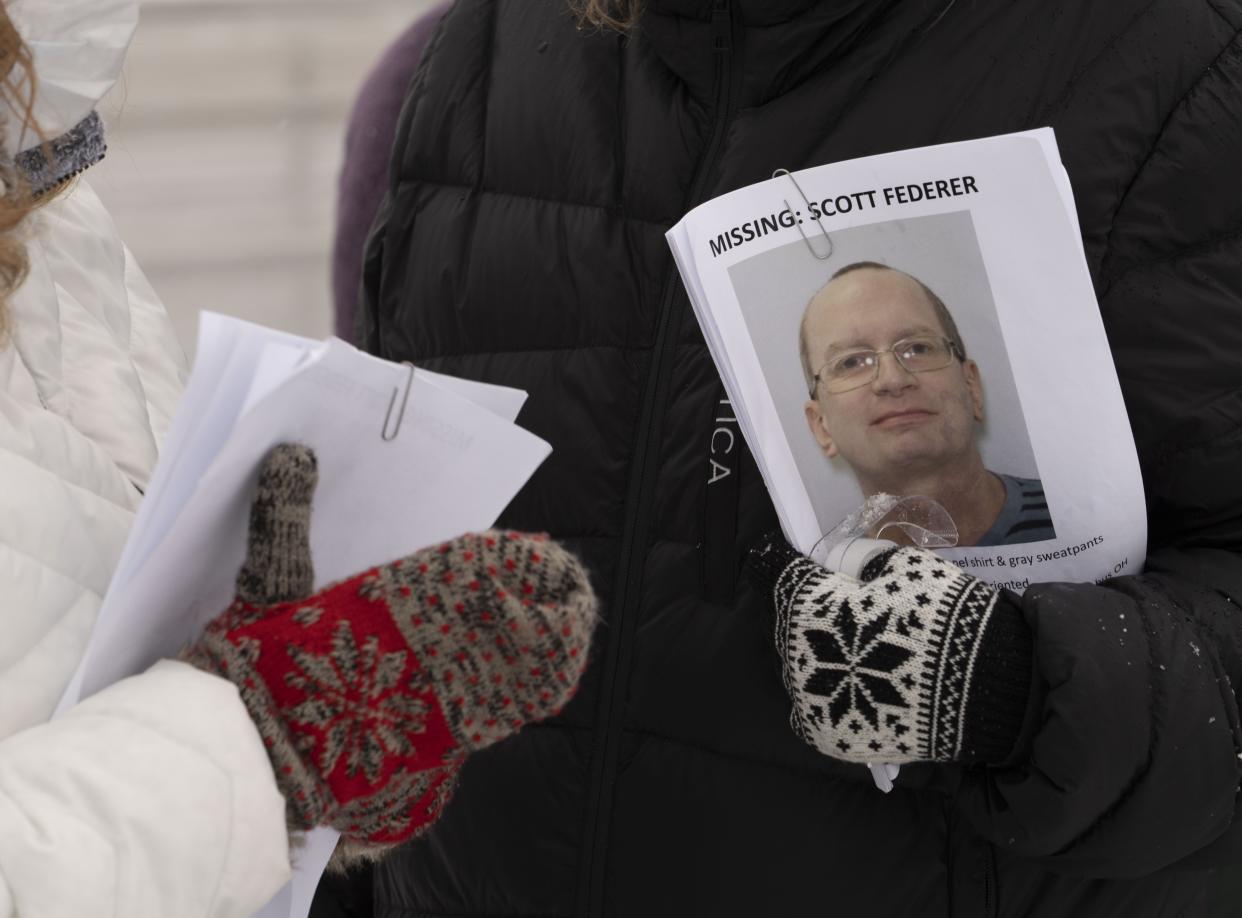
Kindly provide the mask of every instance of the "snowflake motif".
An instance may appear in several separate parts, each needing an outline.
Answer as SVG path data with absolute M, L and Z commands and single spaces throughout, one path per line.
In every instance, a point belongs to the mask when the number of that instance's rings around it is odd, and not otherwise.
M 265 609 L 261 606 L 257 606 L 239 599 L 235 599 L 220 617 L 209 625 L 207 629 L 223 634 L 242 629 L 262 619 Z
M 909 732 L 910 728 L 907 724 L 903 723 L 901 717 L 896 714 L 890 713 L 885 717 L 885 726 L 894 731 L 895 735 L 899 737 Z
M 364 574 L 358 586 L 358 595 L 362 598 L 375 602 L 387 602 L 397 585 L 394 581 L 400 576 L 390 567 L 375 569 Z
M 286 650 L 298 669 L 286 676 L 286 684 L 306 694 L 303 702 L 281 710 L 290 722 L 313 729 L 324 737 L 317 761 L 322 774 L 330 774 L 344 755 L 350 777 L 362 771 L 371 784 L 379 779 L 382 762 L 388 754 L 412 755 L 415 749 L 410 735 L 422 733 L 426 728 L 427 704 L 421 699 L 397 690 L 409 655 L 403 651 L 381 654 L 375 634 L 367 637 L 359 648 L 349 623 L 342 620 L 334 631 L 331 652 L 320 656 L 290 644 Z
M 307 605 L 299 608 L 292 615 L 293 620 L 297 623 L 307 627 L 312 626 L 317 623 L 324 613 L 324 607 L 315 605 Z
M 829 605 L 832 595 L 831 590 L 825 595 L 820 597 L 820 601 L 815 604 L 812 613 L 813 617 L 818 618 L 824 618 L 828 613 Z
M 249 637 L 243 637 L 233 642 L 239 656 L 252 667 L 257 665 L 260 656 L 261 648 L 261 643 L 257 639 Z
M 908 702 L 893 683 L 894 673 L 914 655 L 911 650 L 883 640 L 891 615 L 886 613 L 861 626 L 849 603 L 844 601 L 831 621 L 833 630 L 807 630 L 804 635 L 820 665 L 803 685 L 803 692 L 827 699 L 828 718 L 835 729 L 854 712 L 875 729 L 879 728 L 878 705 L 908 708 Z

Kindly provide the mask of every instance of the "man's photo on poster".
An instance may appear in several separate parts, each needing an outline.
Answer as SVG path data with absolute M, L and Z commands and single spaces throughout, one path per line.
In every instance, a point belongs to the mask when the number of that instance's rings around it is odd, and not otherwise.
M 800 239 L 733 265 L 728 272 L 786 437 L 822 532 L 827 532 L 874 494 L 930 497 L 944 507 L 958 527 L 958 546 L 997 546 L 1053 540 L 1056 536 L 969 211 L 961 211 L 839 229 L 815 247 Z

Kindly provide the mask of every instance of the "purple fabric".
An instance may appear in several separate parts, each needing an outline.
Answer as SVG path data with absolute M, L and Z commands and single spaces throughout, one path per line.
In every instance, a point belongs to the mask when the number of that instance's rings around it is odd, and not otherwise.
M 337 213 L 332 261 L 332 281 L 336 335 L 348 341 L 354 341 L 354 321 L 364 243 L 386 188 L 387 169 L 397 121 L 409 84 L 430 36 L 452 2 L 444 2 L 417 19 L 384 53 L 364 81 L 353 106 L 346 131 L 344 158 L 338 181 Z

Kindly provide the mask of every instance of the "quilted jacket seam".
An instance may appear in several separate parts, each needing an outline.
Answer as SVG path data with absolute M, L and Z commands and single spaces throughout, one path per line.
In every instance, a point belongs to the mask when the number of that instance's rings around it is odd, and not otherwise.
M 1231 439 L 1239 439 L 1239 435 L 1242 431 L 1242 419 L 1231 418 L 1226 412 L 1217 408 L 1217 403 L 1226 400 L 1234 395 L 1235 390 L 1228 390 L 1209 403 L 1202 414 L 1214 409 L 1226 419 L 1227 426 L 1222 429 L 1216 429 L 1210 435 L 1197 439 L 1188 441 L 1183 435 L 1176 438 L 1177 446 L 1168 448 L 1157 455 L 1154 465 L 1156 471 L 1160 472 L 1185 460 L 1188 455 L 1212 449 Z
M 479 160 L 477 187 L 481 189 L 487 170 L 488 129 L 493 91 L 493 78 L 495 73 L 494 52 L 499 24 L 499 3 L 494 0 L 490 5 L 490 24 L 487 47 L 484 53 L 486 62 L 481 84 L 484 96 L 482 108 L 480 128 L 478 138 Z
M 563 915 L 547 913 L 505 913 L 501 914 L 490 912 L 464 912 L 446 911 L 435 909 L 430 910 L 413 906 L 403 906 L 386 903 L 381 905 L 377 902 L 375 914 L 379 916 L 395 915 L 408 916 L 408 918 L 568 918 L 567 914 Z
M 1208 65 L 1191 83 L 1166 114 L 1156 134 L 1151 147 L 1145 155 L 1114 206 L 1105 238 L 1104 254 L 1100 264 L 1106 263 L 1113 246 L 1113 235 L 1116 228 L 1116 219 L 1135 186 L 1142 177 L 1147 167 L 1157 153 L 1174 117 L 1181 111 L 1187 100 L 1219 66 L 1221 61 L 1238 42 L 1242 33 L 1242 29 L 1235 29 L 1234 33 Z M 1115 274 L 1108 282 L 1108 289 L 1119 275 Z M 1157 262 L 1166 256 L 1148 260 Z M 1193 247 L 1193 243 L 1180 251 Z M 1125 274 L 1131 269 L 1127 268 Z
M 501 350 L 483 350 L 464 352 L 430 353 L 419 355 L 418 360 L 462 359 L 477 356 L 502 356 L 510 354 L 559 353 L 568 351 L 587 350 L 616 350 L 629 352 L 651 350 L 654 345 L 592 344 L 583 344 L 561 345 L 542 347 L 518 348 L 508 348 Z M 675 346 L 676 351 L 691 351 L 697 353 L 704 353 L 708 351 L 705 342 L 678 342 Z
M 1035 118 L 1034 123 L 1043 123 L 1052 112 L 1065 107 L 1084 78 L 1092 72 L 1150 12 L 1161 0 L 1150 0 L 1129 22 L 1099 49 L 1097 53 L 1078 70 L 1068 81 L 1057 96 L 1043 107 Z
M 461 359 L 479 356 L 484 357 L 502 356 L 520 354 L 535 354 L 539 353 L 556 354 L 571 351 L 617 350 L 626 352 L 651 350 L 653 345 L 586 344 L 573 344 L 542 347 L 514 348 L 506 348 L 502 350 L 483 350 L 464 352 L 440 353 L 428 353 L 417 356 L 419 361 L 450 359 Z
M 648 225 L 656 228 L 663 232 L 672 226 L 671 221 L 637 217 L 625 214 L 618 209 L 614 209 L 604 205 L 553 198 L 502 189 L 485 187 L 447 179 L 440 179 L 424 176 L 404 176 L 397 179 L 396 188 L 398 192 L 405 187 L 419 184 L 434 185 L 438 187 L 470 190 L 483 195 L 501 196 L 531 201 L 539 204 L 601 211 L 626 223 Z
M 57 811 L 59 815 L 78 826 L 81 832 L 100 841 L 103 847 L 114 853 L 113 867 L 115 868 L 117 848 L 114 839 L 107 836 L 100 828 L 68 808 Z M 0 781 L 0 793 L 24 816 L 32 822 L 37 821 L 32 817 L 38 813 L 37 806 L 32 807 L 30 803 L 23 802 L 18 794 L 6 782 Z M 113 873 L 114 889 L 118 878 L 114 869 Z M 110 914 L 115 916 L 115 900 Z
M 0 546 L 24 558 L 37 565 L 42 569 L 58 576 L 77 587 L 84 592 L 92 595 L 101 600 L 103 596 L 103 592 L 82 582 L 80 579 L 57 568 L 44 559 L 39 557 L 24 549 L 8 541 L 2 541 Z
M 1231 20 L 1213 0 L 1205 0 L 1207 6 L 1230 27 L 1235 29 L 1239 29 L 1239 24 Z
M 1151 726 L 1145 758 L 1109 806 L 1099 811 L 1097 816 L 1068 842 L 1059 849 L 1054 856 L 1070 852 L 1097 832 L 1113 814 L 1122 810 L 1151 770 L 1155 757 L 1155 751 L 1159 743 L 1159 719 L 1155 712 L 1162 710 L 1164 706 L 1164 696 L 1163 683 L 1157 677 L 1159 673 L 1154 651 L 1154 629 L 1149 616 L 1138 597 L 1132 597 L 1134 610 L 1143 623 L 1149 681 L 1152 688 L 1151 708 L 1148 713 Z
M 1242 240 L 1242 224 L 1191 242 L 1174 250 L 1155 257 L 1135 261 L 1107 279 L 1107 284 L 1100 296 L 1101 300 L 1119 283 L 1134 273 L 1147 269 L 1155 268 L 1209 251 L 1221 244 L 1236 240 Z
M 623 732 L 635 736 L 643 737 L 676 746 L 692 749 L 709 756 L 733 762 L 773 769 L 817 781 L 842 781 L 848 783 L 849 779 L 843 776 L 812 768 L 803 768 L 787 763 L 719 749 L 697 741 L 638 727 L 623 727 Z M 867 784 L 871 778 L 862 765 L 858 765 L 859 784 Z
M 76 492 L 81 492 L 123 512 L 133 515 L 137 512 L 135 507 L 126 506 L 91 488 L 48 469 L 24 454 L 12 449 L 3 449 L 4 453 L 48 475 Z M 118 469 L 118 472 L 129 486 L 141 492 L 128 477 Z

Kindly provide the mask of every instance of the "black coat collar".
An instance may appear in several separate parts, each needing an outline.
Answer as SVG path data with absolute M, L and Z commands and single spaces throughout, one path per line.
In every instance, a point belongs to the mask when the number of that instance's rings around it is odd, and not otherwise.
M 953 0 L 723 0 L 728 11 L 732 54 L 740 57 L 739 106 L 761 105 L 799 85 L 810 76 L 863 49 L 871 67 L 879 64 L 898 47 L 915 40 Z M 716 43 L 713 32 L 713 12 L 721 0 L 649 0 L 632 38 L 646 45 L 687 88 L 691 95 L 707 101 L 714 84 Z M 724 23 L 718 15 L 716 29 Z
M 747 27 L 761 27 L 777 25 L 795 20 L 815 9 L 819 12 L 839 16 L 848 15 L 856 9 L 879 5 L 875 0 L 728 0 L 729 5 L 733 7 L 738 22 Z M 648 13 L 705 21 L 710 20 L 720 0 L 648 0 L 646 7 Z

